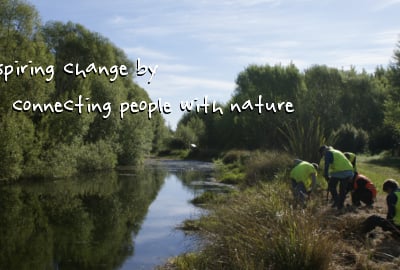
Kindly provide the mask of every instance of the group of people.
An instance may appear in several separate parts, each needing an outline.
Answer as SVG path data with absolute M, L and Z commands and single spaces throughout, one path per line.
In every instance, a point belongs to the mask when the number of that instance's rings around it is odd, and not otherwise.
M 356 166 L 356 154 L 348 152 L 342 152 L 330 146 L 324 145 L 319 148 L 320 159 L 324 161 L 323 172 L 323 176 L 328 183 L 327 196 L 331 193 L 332 205 L 333 208 L 337 208 L 339 213 L 343 213 L 346 196 L 351 191 L 351 196 L 352 204 L 349 208 L 356 208 L 361 206 L 361 201 L 368 208 L 373 208 L 373 205 L 376 200 L 377 191 L 375 186 L 369 178 L 359 173 Z M 400 237 L 400 187 L 396 180 L 388 179 L 384 182 L 382 190 L 387 194 L 386 201 L 388 210 L 386 218 L 375 215 L 371 216 L 364 221 L 362 225 L 362 230 L 366 233 L 378 226 L 385 230 L 391 231 Z M 293 194 L 296 200 L 300 201 L 304 205 L 306 201 L 316 189 L 319 166 L 318 164 L 296 159 L 295 164 L 290 173 Z

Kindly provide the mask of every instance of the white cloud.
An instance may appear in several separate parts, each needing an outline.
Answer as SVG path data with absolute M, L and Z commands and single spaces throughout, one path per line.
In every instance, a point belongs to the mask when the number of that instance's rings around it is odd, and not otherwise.
M 167 53 L 162 52 L 157 50 L 153 50 L 149 48 L 140 46 L 136 47 L 131 47 L 123 48 L 124 51 L 130 56 L 134 56 L 135 60 L 137 58 L 149 58 L 153 60 L 171 60 L 175 58 L 173 57 Z
M 398 29 L 389 29 L 384 31 L 378 32 L 373 34 L 373 38 L 372 43 L 373 43 L 379 46 L 380 45 L 385 45 L 394 48 L 394 47 L 396 43 L 400 38 L 400 28 Z
M 378 1 L 374 1 L 374 8 L 376 11 L 380 11 L 381 10 L 386 9 L 394 5 L 400 4 L 400 0 L 382 0 Z
M 390 58 L 387 54 L 387 50 L 378 48 L 376 49 L 368 49 L 356 52 L 357 51 L 349 51 L 349 50 L 337 52 L 332 52 L 330 56 L 329 63 L 330 64 L 337 67 L 346 69 L 351 66 L 355 66 L 357 70 L 365 69 L 368 72 L 373 72 L 377 66 L 376 62 L 385 66 L 389 64 Z
M 281 3 L 281 0 L 245 0 L 247 1 L 239 0 L 220 0 L 217 2 L 213 0 L 200 0 L 199 3 L 209 5 L 214 5 L 218 3 L 220 5 L 224 5 L 243 6 L 253 6 L 261 4 L 268 4 L 277 5 Z
M 181 96 L 187 96 L 191 98 L 202 98 L 203 94 L 206 91 L 214 93 L 214 95 L 220 97 L 224 97 L 230 94 L 235 88 L 235 84 L 233 81 L 229 81 L 199 77 L 178 75 L 179 74 L 161 74 L 158 78 L 154 78 L 154 82 L 148 86 L 144 86 L 151 94 L 154 97 L 160 96 L 167 97 L 177 98 Z

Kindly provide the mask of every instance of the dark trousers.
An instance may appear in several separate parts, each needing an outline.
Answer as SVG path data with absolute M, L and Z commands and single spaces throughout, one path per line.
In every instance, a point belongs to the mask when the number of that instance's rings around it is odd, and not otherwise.
M 373 195 L 371 191 L 365 188 L 359 188 L 352 192 L 352 201 L 353 205 L 359 206 L 362 204 L 359 202 L 362 202 L 366 204 L 367 206 L 371 206 L 373 203 Z
M 304 185 L 305 184 L 301 182 L 297 182 L 293 179 L 291 179 L 292 187 L 293 194 L 295 199 L 303 203 L 304 203 L 307 198 L 307 191 Z
M 330 178 L 328 184 L 328 189 L 332 196 L 333 202 L 334 200 L 334 205 L 339 209 L 343 208 L 344 202 L 345 200 L 348 187 L 348 178 Z M 339 194 L 337 191 L 337 186 L 339 182 Z
M 396 236 L 400 237 L 400 227 L 395 225 L 390 221 L 381 217 L 376 215 L 373 215 L 369 217 L 362 223 L 362 231 L 363 233 L 367 233 L 371 231 L 375 228 L 377 227 L 381 227 L 383 231 L 389 231 L 396 235 Z

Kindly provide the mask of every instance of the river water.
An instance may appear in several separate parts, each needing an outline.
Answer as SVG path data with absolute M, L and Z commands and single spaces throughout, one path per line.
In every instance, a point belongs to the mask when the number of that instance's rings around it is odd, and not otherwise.
M 195 239 L 176 229 L 185 219 L 193 218 L 201 214 L 202 210 L 192 205 L 189 201 L 206 190 L 220 191 L 227 188 L 212 182 L 213 167 L 211 163 L 188 161 L 152 161 L 141 169 L 125 167 L 118 171 L 81 175 L 72 179 L 67 179 L 37 183 L 0 184 L 0 269 L 14 270 L 55 269 L 59 270 L 100 269 L 120 270 L 137 269 L 151 269 L 163 263 L 170 257 L 195 248 Z

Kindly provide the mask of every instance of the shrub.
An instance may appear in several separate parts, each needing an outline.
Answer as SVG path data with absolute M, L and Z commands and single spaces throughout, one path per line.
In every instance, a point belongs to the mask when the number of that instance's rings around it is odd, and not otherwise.
M 237 162 L 242 164 L 251 156 L 251 152 L 246 150 L 231 150 L 229 151 L 223 155 L 222 160 L 224 164 L 231 164 Z
M 275 178 L 279 173 L 283 173 L 289 168 L 293 165 L 293 157 L 285 152 L 272 151 L 260 152 L 257 151 L 253 153 L 249 159 L 246 162 L 244 167 L 245 167 L 246 180 L 248 184 L 253 184 L 260 180 L 271 180 Z
M 355 153 L 361 153 L 365 151 L 368 145 L 368 134 L 365 130 L 355 128 L 354 126 L 349 124 L 341 125 L 340 128 L 333 133 L 335 140 L 334 147 L 343 151 L 347 151 Z
M 111 169 L 115 167 L 117 163 L 117 156 L 113 149 L 111 145 L 102 140 L 92 144 L 88 144 L 81 147 L 79 151 L 79 155 L 77 155 L 77 170 L 82 172 L 86 172 Z
M 167 144 L 168 148 L 173 149 L 186 149 L 189 147 L 185 143 L 181 138 L 170 138 L 167 142 Z
M 40 164 L 44 167 L 40 171 L 39 177 L 50 177 L 59 178 L 71 176 L 77 172 L 77 158 L 78 148 L 76 144 L 68 145 L 64 144 L 60 144 L 45 151 L 42 155 L 43 164 Z
M 393 135 L 392 130 L 386 127 L 381 127 L 383 128 L 378 128 L 374 130 L 370 131 L 369 144 L 369 151 L 373 154 L 377 154 L 384 150 L 388 150 L 393 149 L 393 147 L 396 143 L 396 141 Z

